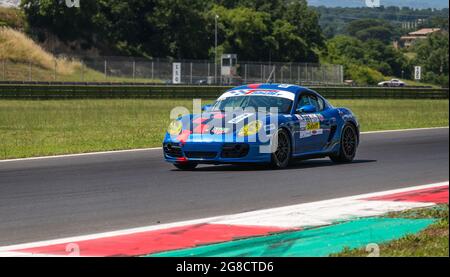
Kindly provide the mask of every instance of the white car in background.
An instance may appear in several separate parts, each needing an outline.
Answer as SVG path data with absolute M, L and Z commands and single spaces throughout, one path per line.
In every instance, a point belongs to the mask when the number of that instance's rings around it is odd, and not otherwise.
M 378 83 L 378 86 L 389 87 L 402 87 L 406 86 L 406 83 L 398 79 L 392 79 L 388 81 L 385 81 Z

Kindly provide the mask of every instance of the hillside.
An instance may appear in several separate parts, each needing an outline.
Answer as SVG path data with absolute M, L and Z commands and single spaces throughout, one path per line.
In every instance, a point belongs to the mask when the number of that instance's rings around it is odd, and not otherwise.
M 106 80 L 103 73 L 89 68 L 78 60 L 71 59 L 64 57 L 57 57 L 46 51 L 25 34 L 19 31 L 6 27 L 0 27 L 0 81 L 62 81 L 71 82 L 75 81 L 98 82 L 102 82 L 106 81 L 113 82 L 160 82 L 160 80 L 142 79 L 136 79 L 113 77 L 109 76 Z
M 31 39 L 21 32 L 8 28 L 0 28 L 0 60 L 9 60 L 16 63 L 31 63 L 43 69 L 48 69 L 46 70 L 54 69 L 55 61 L 59 66 L 58 73 L 65 75 L 71 74 L 82 65 L 78 62 L 72 61 L 62 58 L 56 58 L 52 55 L 44 50 Z
M 0 27 L 0 63 L 5 63 L 5 71 L 0 74 L 0 80 L 29 81 L 31 75 L 32 80 L 47 81 L 54 81 L 56 76 L 58 81 L 65 81 L 78 80 L 81 75 L 82 64 L 78 61 L 69 59 L 62 57 L 58 58 L 54 56 L 46 51 L 23 33 L 19 31 L 6 27 Z M 88 69 L 84 69 L 86 78 L 93 80 L 102 78 L 102 74 L 98 72 Z M 30 71 L 30 63 L 32 71 Z

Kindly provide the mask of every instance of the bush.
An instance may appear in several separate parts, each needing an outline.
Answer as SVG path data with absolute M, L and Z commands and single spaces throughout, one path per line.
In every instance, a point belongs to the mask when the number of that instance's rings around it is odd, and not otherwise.
M 352 64 L 348 64 L 346 70 L 346 74 L 348 78 L 349 79 L 353 80 L 359 85 L 375 85 L 379 82 L 385 79 L 385 77 L 379 71 L 375 70 L 363 65 Z

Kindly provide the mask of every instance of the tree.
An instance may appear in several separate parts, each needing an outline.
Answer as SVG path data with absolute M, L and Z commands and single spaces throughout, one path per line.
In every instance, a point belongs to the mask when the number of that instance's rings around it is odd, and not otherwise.
M 347 60 L 356 63 L 363 60 L 365 55 L 364 45 L 361 41 L 355 38 L 348 36 L 343 35 L 339 35 L 328 41 L 327 44 L 328 58 L 334 61 L 340 61 Z
M 313 11 L 308 8 L 305 0 L 290 3 L 284 2 L 280 5 L 285 9 L 281 16 L 275 17 L 273 13 L 269 13 L 271 6 L 270 1 L 235 1 L 226 1 L 226 6 L 215 5 L 207 15 L 209 22 L 214 22 L 213 19 L 216 14 L 219 15 L 219 33 L 222 51 L 239 54 L 239 60 L 265 60 L 299 62 L 318 62 L 318 57 L 316 50 L 324 47 L 324 39 L 318 21 L 318 15 Z M 226 8 L 232 3 L 238 7 L 232 8 Z
M 413 61 L 414 65 L 418 65 L 422 66 L 422 70 L 424 73 L 424 81 L 439 84 L 448 87 L 449 59 L 449 38 L 448 33 L 434 33 L 424 40 L 416 44 L 413 49 L 416 53 L 416 57 Z
M 274 42 L 271 36 L 270 15 L 264 12 L 259 12 L 245 7 L 229 9 L 222 6 L 215 6 L 207 15 L 212 23 L 215 15 L 219 15 L 219 32 L 221 45 L 225 52 L 232 53 L 238 53 L 240 60 L 259 60 L 268 56 L 268 49 L 275 47 Z
M 66 7 L 63 0 L 44 0 L 40 1 L 24 0 L 22 5 L 26 12 L 27 18 L 33 28 L 41 28 L 54 34 L 64 40 L 72 40 L 87 39 L 104 54 L 121 54 L 151 57 L 169 57 L 181 59 L 210 59 L 214 43 L 215 15 L 219 14 L 219 36 L 220 50 L 237 53 L 240 59 L 309 62 L 318 62 L 317 50 L 324 47 L 324 39 L 318 21 L 319 17 L 316 12 L 308 8 L 306 0 L 289 1 L 281 0 L 221 0 L 217 1 L 209 0 L 83 0 L 80 9 Z
M 208 49 L 212 41 L 212 36 L 206 35 L 209 33 L 206 29 L 208 18 L 204 16 L 209 5 L 208 1 L 188 0 L 157 0 L 154 10 L 147 16 L 147 23 L 149 27 L 153 27 L 154 34 L 147 39 L 147 45 L 152 49 L 151 53 L 155 56 L 168 56 L 180 59 L 204 59 L 208 58 Z M 139 37 L 141 40 L 146 38 Z
M 92 18 L 96 30 L 91 34 L 99 38 L 98 40 L 107 47 L 114 51 L 115 50 L 128 55 L 145 55 L 150 56 L 154 48 L 148 41 L 156 32 L 154 26 L 149 24 L 148 19 L 152 14 L 157 4 L 154 0 L 147 1 L 137 0 L 122 1 L 118 0 L 97 0 L 98 6 L 98 12 Z
M 33 28 L 45 29 L 57 35 L 61 40 L 71 40 L 79 38 L 92 38 L 90 33 L 95 32 L 95 27 L 92 21 L 92 17 L 98 12 L 98 4 L 96 0 L 83 0 L 83 9 L 71 8 L 67 7 L 64 0 L 42 0 L 38 1 L 30 0 L 22 0 L 21 5 L 30 26 Z
M 305 51 L 307 56 L 304 59 L 304 61 L 311 61 L 318 62 L 318 56 L 316 51 L 325 47 L 325 40 L 323 35 L 322 30 L 319 24 L 319 14 L 315 11 L 309 8 L 308 8 L 306 0 L 297 0 L 299 1 L 294 1 L 289 4 L 287 9 L 284 14 L 284 19 L 294 26 L 297 36 L 301 37 L 306 44 L 306 48 Z
M 394 35 L 393 31 L 393 27 L 387 22 L 383 20 L 373 19 L 360 19 L 352 21 L 348 24 L 346 29 L 348 34 L 357 38 L 363 41 L 366 41 L 370 39 L 377 39 L 386 43 L 392 40 Z
M 370 27 L 356 32 L 355 37 L 363 41 L 365 41 L 373 39 L 381 41 L 385 43 L 389 43 L 392 40 L 393 34 L 390 28 L 383 26 L 373 26 L 375 27 Z
M 374 84 L 383 79 L 383 74 L 388 76 L 392 75 L 401 77 L 402 73 L 409 74 L 410 65 L 402 53 L 391 46 L 384 43 L 378 40 L 372 39 L 365 42 L 353 37 L 341 35 L 328 41 L 327 46 L 327 52 L 323 59 L 331 63 L 336 63 L 343 64 L 349 77 L 354 78 L 361 83 L 365 83 Z M 365 78 L 362 78 L 364 72 L 372 75 Z

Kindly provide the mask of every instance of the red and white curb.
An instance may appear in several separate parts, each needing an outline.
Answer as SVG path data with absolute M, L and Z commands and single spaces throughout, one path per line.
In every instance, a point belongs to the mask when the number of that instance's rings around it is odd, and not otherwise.
M 352 196 L 340 198 L 236 214 L 158 225 L 95 234 L 66 238 L 0 247 L 0 256 L 135 256 L 178 249 L 193 247 L 205 244 L 217 243 L 242 238 L 267 235 L 274 233 L 332 224 L 337 221 L 346 220 L 362 217 L 377 216 L 390 212 L 430 206 L 442 203 L 448 203 L 449 195 L 449 181 L 444 182 Z

